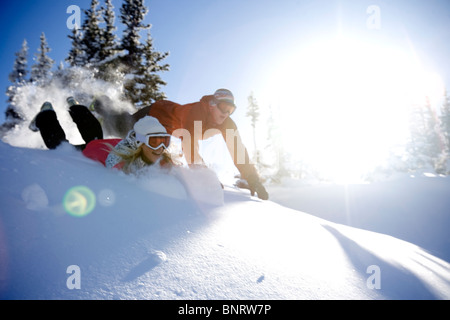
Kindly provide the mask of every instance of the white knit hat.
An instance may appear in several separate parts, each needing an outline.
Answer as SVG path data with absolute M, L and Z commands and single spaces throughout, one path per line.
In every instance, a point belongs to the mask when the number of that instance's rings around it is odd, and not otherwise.
M 231 91 L 227 89 L 218 89 L 214 94 L 214 98 L 216 101 L 216 103 L 224 102 L 228 104 L 232 105 L 236 107 L 234 101 L 234 97 Z
M 145 116 L 135 123 L 134 128 L 134 130 L 136 134 L 136 140 L 140 142 L 144 142 L 145 140 L 145 136 L 149 134 L 155 134 L 159 133 L 163 134 L 167 134 L 166 130 L 157 119 L 151 116 Z

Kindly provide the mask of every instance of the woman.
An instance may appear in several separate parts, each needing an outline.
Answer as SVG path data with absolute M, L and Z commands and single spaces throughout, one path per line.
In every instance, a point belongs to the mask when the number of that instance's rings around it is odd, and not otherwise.
M 107 168 L 117 168 L 122 170 L 126 173 L 136 173 L 147 166 L 156 164 L 162 167 L 169 167 L 175 163 L 167 150 L 170 144 L 171 137 L 163 126 L 159 122 L 156 118 L 149 116 L 148 115 L 136 122 L 133 129 L 128 133 L 127 137 L 118 143 L 109 153 L 106 159 L 105 164 Z
M 118 168 L 127 173 L 135 173 L 141 169 L 150 165 L 157 164 L 163 167 L 170 166 L 174 164 L 167 150 L 170 143 L 170 136 L 165 129 L 156 118 L 150 116 L 146 116 L 136 123 L 125 139 L 102 139 L 103 135 L 100 123 L 90 112 L 87 107 L 79 105 L 71 96 L 67 100 L 70 106 L 69 112 L 77 126 L 86 144 L 75 146 L 77 149 L 81 150 L 86 157 L 100 162 L 109 168 Z M 68 142 L 65 133 L 58 120 L 55 112 L 50 102 L 45 102 L 42 106 L 40 111 L 30 123 L 29 128 L 33 131 L 40 131 L 45 144 L 50 149 L 56 149 L 60 144 Z

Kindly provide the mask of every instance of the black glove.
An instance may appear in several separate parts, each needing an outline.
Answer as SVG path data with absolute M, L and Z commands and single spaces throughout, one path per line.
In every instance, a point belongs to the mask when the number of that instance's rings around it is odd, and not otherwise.
M 247 179 L 248 185 L 252 196 L 254 196 L 256 192 L 259 199 L 266 200 L 268 200 L 269 196 L 265 188 L 259 180 L 259 178 L 257 177 L 252 176 Z

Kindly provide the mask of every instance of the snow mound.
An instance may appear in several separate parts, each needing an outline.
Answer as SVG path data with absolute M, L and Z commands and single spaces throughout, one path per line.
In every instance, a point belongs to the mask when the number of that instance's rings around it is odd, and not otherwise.
M 345 226 L 250 196 L 247 192 L 228 187 L 223 190 L 223 205 L 201 204 L 180 192 L 173 177 L 154 172 L 152 176 L 137 178 L 124 175 L 83 157 L 79 152 L 68 146 L 52 151 L 18 148 L 0 142 L 0 169 L 2 176 L 0 187 L 0 297 L 4 299 L 335 299 L 450 299 L 450 264 L 409 242 L 386 235 Z M 157 191 L 150 180 L 156 177 L 161 188 Z

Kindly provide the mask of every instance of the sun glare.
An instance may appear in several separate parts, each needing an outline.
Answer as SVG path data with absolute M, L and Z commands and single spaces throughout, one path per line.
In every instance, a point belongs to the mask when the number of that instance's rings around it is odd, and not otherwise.
M 437 75 L 426 73 L 411 54 L 393 48 L 376 46 L 359 41 L 344 39 L 338 39 L 331 41 L 318 43 L 299 50 L 274 69 L 269 82 L 262 92 L 267 95 L 262 99 L 279 108 L 285 135 L 290 138 L 285 140 L 287 150 L 292 151 L 294 157 L 304 160 L 312 165 L 326 177 L 335 181 L 344 182 L 357 181 L 361 175 L 385 159 L 391 148 L 404 142 L 408 132 L 408 112 L 411 105 L 424 102 L 426 95 L 436 97 L 442 94 L 442 82 Z

